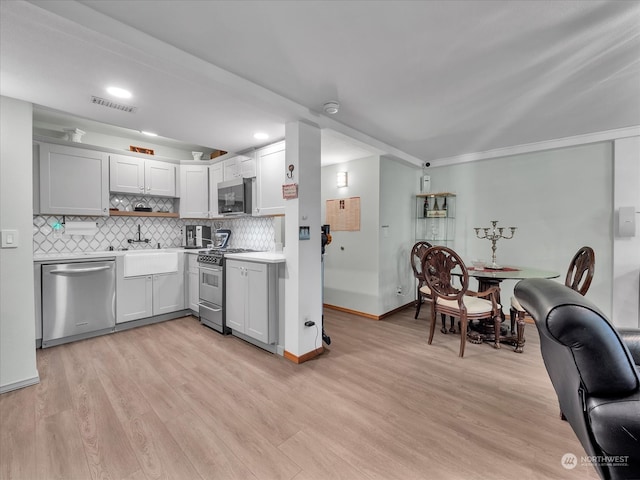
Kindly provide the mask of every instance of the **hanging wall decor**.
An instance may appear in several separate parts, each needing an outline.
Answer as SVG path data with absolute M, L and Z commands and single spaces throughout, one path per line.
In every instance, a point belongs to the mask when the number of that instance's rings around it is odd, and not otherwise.
M 360 231 L 360 197 L 351 197 L 343 199 L 334 199 L 326 201 L 326 224 L 330 225 L 332 231 Z

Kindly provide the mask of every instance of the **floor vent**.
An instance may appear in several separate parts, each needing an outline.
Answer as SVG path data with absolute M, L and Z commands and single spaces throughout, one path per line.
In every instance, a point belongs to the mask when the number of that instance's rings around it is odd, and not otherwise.
M 130 113 L 136 113 L 137 107 L 120 104 L 97 96 L 91 96 L 91 103 L 111 108 L 125 112 Z

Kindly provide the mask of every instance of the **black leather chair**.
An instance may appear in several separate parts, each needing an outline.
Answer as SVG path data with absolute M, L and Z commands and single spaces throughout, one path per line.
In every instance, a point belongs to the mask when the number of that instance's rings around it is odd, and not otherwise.
M 517 284 L 513 292 L 520 303 L 533 318 L 540 335 L 540 344 L 543 360 L 558 398 L 562 414 L 569 423 L 583 446 L 593 465 L 603 479 L 640 479 L 640 329 L 616 330 L 596 307 L 577 292 L 555 281 L 540 279 L 526 279 Z

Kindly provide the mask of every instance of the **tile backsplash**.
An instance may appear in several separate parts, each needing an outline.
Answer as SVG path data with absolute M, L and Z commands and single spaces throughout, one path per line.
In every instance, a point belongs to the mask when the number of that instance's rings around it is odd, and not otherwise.
M 147 206 L 152 208 L 152 211 L 167 212 L 175 212 L 174 206 L 175 200 L 174 198 L 160 197 L 144 197 L 132 195 L 118 194 L 112 194 L 110 197 L 110 208 L 114 208 L 123 211 L 133 211 L 136 204 L 143 203 Z
M 266 251 L 273 250 L 275 245 L 274 217 L 243 217 L 219 220 L 185 220 L 176 218 L 111 216 L 107 217 L 83 217 L 67 215 L 64 220 L 73 221 L 95 221 L 98 228 L 96 235 L 69 235 L 64 233 L 64 228 L 56 231 L 53 226 L 63 222 L 63 215 L 38 215 L 33 217 L 33 254 L 56 253 L 70 253 L 90 251 L 103 251 L 111 247 L 115 249 L 142 249 L 157 248 L 158 242 L 162 248 L 182 247 L 184 226 L 196 224 L 210 226 L 212 230 L 223 228 L 231 230 L 230 246 Z M 140 198 L 123 195 L 111 195 L 111 207 L 131 211 Z M 144 198 L 145 203 L 156 211 L 174 211 L 173 199 L 156 198 Z M 126 240 L 137 238 L 138 225 L 140 225 L 142 238 L 148 238 L 151 242 L 129 244 Z

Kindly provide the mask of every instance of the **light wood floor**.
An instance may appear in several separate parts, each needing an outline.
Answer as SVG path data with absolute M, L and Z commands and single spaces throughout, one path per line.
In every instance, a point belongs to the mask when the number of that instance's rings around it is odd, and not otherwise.
M 223 337 L 189 317 L 39 351 L 37 357 L 41 384 L 0 396 L 0 479 L 260 479 L 351 479 L 491 479 L 530 480 L 598 478 L 590 466 L 565 471 L 560 462 L 563 453 L 585 454 L 567 423 L 559 420 L 556 398 L 541 360 L 536 329 L 527 325 L 525 353 L 516 355 L 507 345 L 498 351 L 487 345 L 467 345 L 464 360 L 457 357 L 459 336 L 437 333 L 431 346 L 426 343 L 428 321 L 413 319 L 411 308 L 381 322 L 329 310 L 325 312 L 326 329 L 334 342 L 322 356 L 298 366 L 233 337 Z

